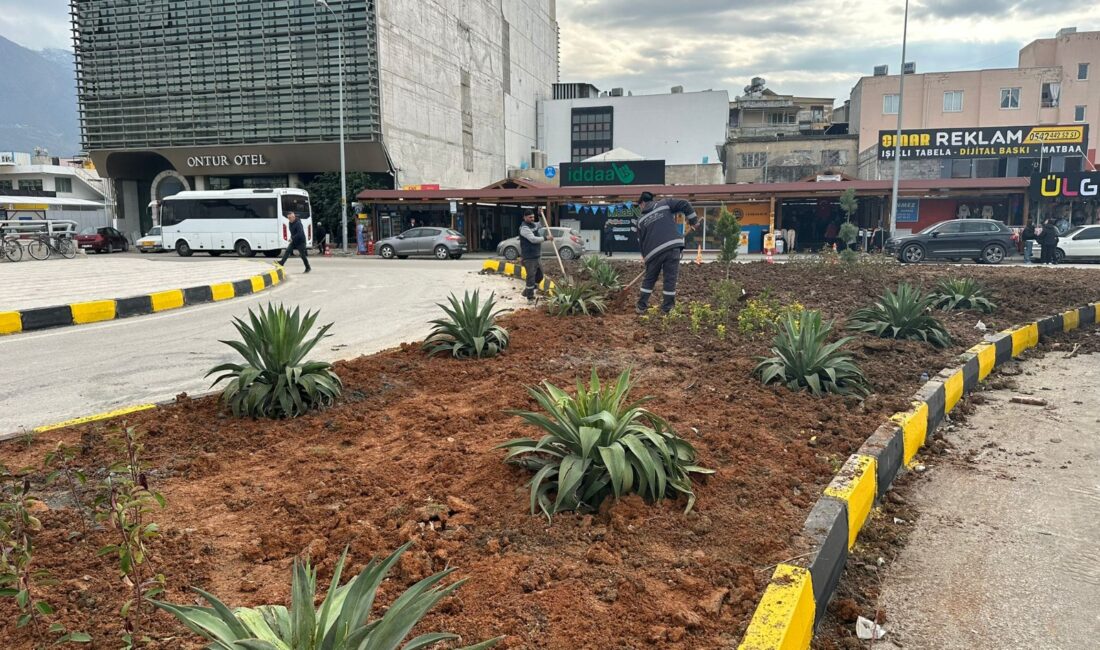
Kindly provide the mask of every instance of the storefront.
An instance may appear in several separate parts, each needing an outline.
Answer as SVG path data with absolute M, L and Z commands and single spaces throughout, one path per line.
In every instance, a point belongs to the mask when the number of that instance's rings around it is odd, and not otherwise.
M 1100 171 L 1036 175 L 1031 179 L 1030 198 L 1034 206 L 1035 220 L 1041 223 L 1048 218 L 1054 219 L 1062 233 L 1074 226 L 1100 224 Z
M 796 250 L 815 250 L 824 245 L 830 224 L 847 217 L 840 208 L 840 196 L 847 190 L 854 191 L 858 205 L 852 221 L 869 233 L 885 226 L 890 203 L 891 183 L 887 181 L 844 180 L 775 184 L 548 187 L 524 183 L 509 187 L 493 187 L 475 190 L 366 190 L 357 195 L 376 239 L 410 227 L 410 219 L 426 219 L 417 225 L 447 225 L 462 230 L 474 250 L 494 250 L 497 242 L 516 235 L 523 209 L 544 207 L 552 224 L 574 228 L 583 234 L 590 250 L 598 250 L 605 224 L 610 224 L 613 251 L 637 252 L 637 199 L 642 191 L 690 200 L 702 220 L 702 227 L 688 237 L 687 247 L 712 251 L 721 246 L 714 233 L 722 206 L 737 214 L 750 237 L 750 252 L 759 252 L 765 232 L 794 230 Z M 1028 216 L 1028 178 L 994 178 L 986 179 L 928 179 L 900 181 L 899 230 L 915 231 L 932 223 L 961 216 L 999 218 L 1012 225 L 1021 225 Z M 483 245 L 483 233 L 490 235 Z

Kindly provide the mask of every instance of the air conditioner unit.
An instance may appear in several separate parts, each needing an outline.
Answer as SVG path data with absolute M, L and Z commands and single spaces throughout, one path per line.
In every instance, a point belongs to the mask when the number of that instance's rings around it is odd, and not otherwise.
M 684 92 L 684 88 L 681 84 L 676 86 L 671 87 L 671 93 L 674 94 L 681 94 Z
M 906 62 L 903 67 L 903 74 L 916 74 L 916 62 Z
M 887 76 L 889 73 L 889 65 L 879 65 L 874 67 L 874 76 Z

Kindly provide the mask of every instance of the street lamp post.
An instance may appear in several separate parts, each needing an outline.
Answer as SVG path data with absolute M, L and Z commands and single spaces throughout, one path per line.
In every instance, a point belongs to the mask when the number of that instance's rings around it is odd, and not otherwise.
M 348 252 L 347 193 L 347 184 L 345 146 L 345 117 L 344 82 L 343 31 L 340 19 L 330 6 L 327 0 L 315 0 L 316 4 L 325 8 L 333 17 L 336 22 L 338 29 L 338 99 L 340 143 L 339 142 L 341 193 L 340 199 L 341 213 L 342 251 L 346 256 Z
M 904 90 L 908 15 L 909 1 L 906 0 L 904 16 L 903 29 L 902 55 L 899 82 L 899 88 L 897 118 L 897 125 L 894 156 L 894 168 L 892 184 L 891 210 L 889 214 L 889 237 L 894 237 L 896 233 L 896 215 L 898 204 L 898 199 L 900 168 L 900 161 Z

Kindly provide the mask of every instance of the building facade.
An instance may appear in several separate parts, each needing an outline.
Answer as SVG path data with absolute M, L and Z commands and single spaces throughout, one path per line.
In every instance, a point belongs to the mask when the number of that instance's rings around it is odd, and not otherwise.
M 718 154 L 725 137 L 729 106 L 728 92 L 722 91 L 682 92 L 678 87 L 675 92 L 656 95 L 623 96 L 621 88 L 595 97 L 587 93 L 575 98 L 546 100 L 539 103 L 539 135 L 538 148 L 546 153 L 548 165 L 581 161 L 617 148 L 629 150 L 647 159 L 665 161 L 667 165 L 718 164 Z M 558 84 L 567 87 L 592 88 L 586 84 Z
M 45 151 L 32 152 L 0 152 L 0 219 L 62 219 L 76 221 L 81 228 L 110 225 L 111 203 L 107 185 L 98 175 L 87 160 L 50 157 Z
M 485 184 L 506 175 L 508 166 L 521 164 L 535 142 L 535 104 L 548 95 L 557 76 L 557 30 L 554 0 L 494 0 L 464 3 L 351 0 L 331 4 L 331 12 L 315 2 L 274 0 L 82 0 L 71 3 L 83 144 L 99 169 L 117 185 L 120 220 L 149 228 L 147 202 L 186 189 L 218 189 L 302 185 L 317 173 L 339 171 L 339 53 L 343 51 L 347 170 L 389 175 L 395 185 L 433 183 L 449 188 Z
M 1089 125 L 1085 155 L 1013 155 L 978 157 L 947 156 L 930 159 L 902 161 L 901 178 L 965 178 L 1029 176 L 1041 172 L 1077 171 L 1096 163 L 1100 124 L 1100 32 L 1077 33 L 1073 28 L 1063 30 L 1054 38 L 1037 40 L 1021 49 L 1017 68 L 917 74 L 906 74 L 902 111 L 903 129 L 1006 127 L 1010 126 Z M 862 78 L 852 90 L 848 110 L 851 131 L 858 135 L 860 177 L 877 180 L 892 178 L 894 162 L 879 159 L 880 132 L 897 129 L 899 76 L 882 74 Z

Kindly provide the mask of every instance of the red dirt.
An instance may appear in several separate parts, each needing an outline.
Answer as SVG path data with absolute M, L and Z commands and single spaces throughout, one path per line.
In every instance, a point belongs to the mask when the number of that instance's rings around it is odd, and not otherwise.
M 421 629 L 454 631 L 467 643 L 506 634 L 505 648 L 712 648 L 733 646 L 741 636 L 774 564 L 788 558 L 807 511 L 848 455 L 916 390 L 922 370 L 932 374 L 979 338 L 973 314 L 951 313 L 944 320 L 959 342 L 946 352 L 911 342 L 890 342 L 860 337 L 851 347 L 877 392 L 863 403 L 833 396 L 821 399 L 761 385 L 750 377 L 754 356 L 766 352 L 767 337 L 749 340 L 732 331 L 726 341 L 642 325 L 630 312 L 625 297 L 613 313 L 601 318 L 556 319 L 526 311 L 506 318 L 513 344 L 503 357 L 476 363 L 433 358 L 410 346 L 337 364 L 346 395 L 334 409 L 283 422 L 234 420 L 212 398 L 189 400 L 126 418 L 143 433 L 150 481 L 169 500 L 167 509 L 154 515 L 164 534 L 152 544 L 152 562 L 167 578 L 166 600 L 191 603 L 190 585 L 207 589 L 233 606 L 287 602 L 291 559 L 308 552 L 320 567 L 323 585 L 344 546 L 349 546 L 353 569 L 409 540 L 416 541 L 384 588 L 386 602 L 417 579 L 451 565 L 468 581 L 454 597 L 433 611 Z M 500 462 L 504 454 L 492 446 L 514 437 L 536 434 L 503 410 L 535 406 L 523 387 L 545 379 L 569 387 L 595 364 L 605 376 L 635 367 L 636 396 L 653 395 L 650 405 L 698 448 L 701 464 L 719 471 L 697 483 L 695 511 L 685 516 L 682 501 L 651 506 L 632 496 L 591 515 L 563 513 L 552 521 L 528 514 L 526 472 Z M 113 647 L 121 626 L 116 611 L 128 594 L 109 562 L 94 553 L 109 537 L 94 531 L 89 541 L 67 541 L 68 531 L 80 528 L 65 496 L 50 492 L 35 560 L 63 582 L 45 593 L 67 627 L 90 631 L 100 648 Z M 732 276 L 752 294 L 764 291 L 840 317 L 903 276 L 929 282 L 944 275 L 944 267 L 896 268 L 753 264 L 734 267 Z M 972 268 L 951 275 L 973 275 L 985 282 L 1001 308 L 991 320 L 999 327 L 1100 298 L 1089 272 Z M 30 444 L 4 443 L 8 466 L 38 465 L 58 439 L 82 446 L 79 462 L 99 479 L 118 456 L 109 443 L 123 423 L 109 421 L 41 435 Z M 158 648 L 199 648 L 203 644 L 163 613 L 148 614 L 145 628 Z M 15 607 L 5 600 L 0 605 L 6 648 L 31 648 L 48 640 L 46 632 L 14 628 Z M 684 268 L 681 299 L 706 299 L 708 284 L 726 273 L 719 265 Z M 40 472 L 33 488 L 42 495 Z

